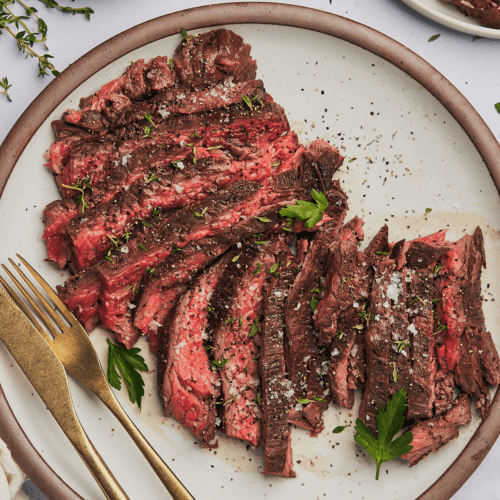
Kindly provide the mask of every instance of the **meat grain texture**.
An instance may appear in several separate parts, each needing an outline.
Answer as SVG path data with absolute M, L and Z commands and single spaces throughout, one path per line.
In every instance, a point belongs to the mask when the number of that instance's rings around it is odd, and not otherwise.
M 171 58 L 164 56 L 134 62 L 121 77 L 107 84 L 52 124 L 56 139 L 47 155 L 47 167 L 52 171 L 62 196 L 43 210 L 48 257 L 59 269 L 68 268 L 73 274 L 57 292 L 89 332 L 100 324 L 114 333 L 117 341 L 130 349 L 141 335 L 147 335 L 151 350 L 158 355 L 158 388 L 164 411 L 191 430 L 205 448 L 217 447 L 217 431 L 264 448 L 264 474 L 294 477 L 290 430 L 294 424 L 316 435 L 324 430 L 323 415 L 330 403 L 352 409 L 356 390 L 363 390 L 360 415 L 376 435 L 376 412 L 403 386 L 408 394 L 407 422 L 412 425 L 414 450 L 405 456 L 411 466 L 458 435 L 459 426 L 469 423 L 471 398 L 484 418 L 490 409 L 488 385 L 500 382 L 500 360 L 484 319 L 481 304 L 481 268 L 486 266 L 481 229 L 455 242 L 445 241 L 446 231 L 413 240 L 390 243 L 386 225 L 362 251 L 363 221 L 357 217 L 346 223 L 347 197 L 333 177 L 344 161 L 338 150 L 321 139 L 304 147 L 290 128 L 285 112 L 266 91 L 247 44 L 236 33 L 220 28 L 182 41 Z M 313 189 L 324 194 L 329 204 L 313 228 L 303 220 L 280 217 L 280 210 L 299 201 L 313 201 Z M 475 8 L 485 18 L 495 13 L 495 3 L 479 0 Z

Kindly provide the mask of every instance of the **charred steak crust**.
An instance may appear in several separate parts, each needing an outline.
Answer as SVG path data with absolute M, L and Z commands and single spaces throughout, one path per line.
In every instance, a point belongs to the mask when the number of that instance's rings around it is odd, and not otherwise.
M 278 269 L 279 274 L 271 277 L 265 298 L 264 315 L 262 323 L 262 341 L 260 353 L 260 368 L 262 380 L 262 424 L 265 447 L 264 452 L 264 474 L 276 475 L 288 477 L 295 477 L 292 458 L 290 425 L 288 421 L 288 414 L 291 403 L 291 383 L 287 380 L 284 354 L 285 332 L 285 310 L 284 305 L 291 286 L 295 278 L 292 268 L 293 256 L 290 252 L 287 245 L 283 240 L 279 240 L 278 246 L 275 250 L 277 261 L 281 263 Z

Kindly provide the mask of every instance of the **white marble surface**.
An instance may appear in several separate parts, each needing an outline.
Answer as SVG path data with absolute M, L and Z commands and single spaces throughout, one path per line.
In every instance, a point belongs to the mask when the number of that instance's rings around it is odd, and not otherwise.
M 493 105 L 500 101 L 500 40 L 478 39 L 439 25 L 414 12 L 399 0 L 292 0 L 286 3 L 306 6 L 341 15 L 367 25 L 393 38 L 411 49 L 435 67 L 457 87 L 479 112 L 498 140 L 500 136 L 500 117 Z M 105 40 L 141 22 L 185 8 L 207 5 L 203 0 L 185 0 L 181 2 L 170 0 L 145 0 L 141 2 L 129 0 L 78 0 L 74 2 L 60 2 L 72 6 L 91 6 L 95 12 L 90 22 L 79 16 L 63 15 L 57 11 L 47 10 L 40 3 L 28 0 L 39 9 L 40 16 L 45 20 L 49 28 L 47 43 L 55 65 L 60 71 L 91 49 Z M 7 76 L 11 85 L 10 93 L 13 103 L 9 102 L 0 95 L 0 142 L 4 139 L 10 129 L 29 104 L 50 81 L 53 77 L 37 78 L 36 61 L 24 60 L 17 50 L 14 41 L 5 34 L 0 39 L 0 78 Z M 498 442 L 476 472 L 462 488 L 453 496 L 453 500 L 466 500 L 479 497 L 483 500 L 499 499 L 500 442 Z M 437 33 L 441 35 L 436 41 L 428 42 L 429 38 Z

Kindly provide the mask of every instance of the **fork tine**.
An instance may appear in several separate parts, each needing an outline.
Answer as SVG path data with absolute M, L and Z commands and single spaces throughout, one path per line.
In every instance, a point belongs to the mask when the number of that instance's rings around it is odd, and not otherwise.
M 52 341 L 40 324 L 36 319 L 31 312 L 26 306 L 19 298 L 17 295 L 10 287 L 0 275 L 0 282 L 8 293 L 10 297 L 28 318 L 29 320 L 37 330 L 45 339 L 45 340 L 49 342 Z
M 61 312 L 66 319 L 73 324 L 79 322 L 76 318 L 58 296 L 57 294 L 45 280 L 34 269 L 23 257 L 18 254 L 16 255 L 26 267 L 39 284 Z
M 6 266 L 2 264 L 2 267 L 19 289 L 20 291 L 36 312 L 39 316 L 39 317 L 54 337 L 59 334 L 59 333 L 52 322 L 48 319 L 47 315 L 43 312 L 39 305 L 37 304 L 11 272 Z
M 61 330 L 64 330 L 67 326 L 53 308 L 43 296 L 35 287 L 31 282 L 21 270 L 14 262 L 13 260 L 9 258 L 9 261 L 20 275 L 31 290 L 33 292 L 57 325 L 58 325 Z M 46 283 L 44 284 L 48 287 Z

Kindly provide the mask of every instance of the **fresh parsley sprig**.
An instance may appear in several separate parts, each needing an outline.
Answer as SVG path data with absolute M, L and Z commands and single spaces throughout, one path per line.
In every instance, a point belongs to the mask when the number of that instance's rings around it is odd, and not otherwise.
M 128 350 L 123 347 L 113 344 L 107 338 L 108 348 L 108 361 L 107 376 L 109 384 L 113 387 L 119 390 L 121 389 L 121 382 L 122 376 L 128 390 L 131 403 L 137 402 L 139 408 L 141 408 L 141 401 L 144 394 L 144 381 L 139 371 L 149 371 L 143 357 L 139 355 L 140 348 L 133 348 Z M 121 377 L 117 370 L 117 369 L 121 372 Z
M 5 95 L 9 102 L 12 102 L 12 98 L 11 100 L 9 93 L 8 95 L 8 89 L 13 85 L 9 84 L 7 77 L 5 77 L 0 80 L 0 86 L 5 90 L 1 91 L 0 90 L 0 94 L 1 94 Z
M 356 433 L 354 437 L 356 443 L 366 449 L 375 461 L 377 466 L 376 479 L 379 480 L 380 466 L 383 462 L 391 460 L 404 454 L 414 449 L 410 444 L 413 438 L 412 433 L 408 431 L 396 439 L 394 438 L 398 432 L 402 429 L 407 400 L 406 390 L 402 388 L 388 400 L 385 411 L 379 406 L 376 419 L 377 423 L 378 438 L 376 438 L 361 419 L 357 418 L 355 427 Z
M 288 205 L 279 211 L 280 216 L 284 218 L 294 218 L 300 221 L 305 221 L 304 226 L 308 228 L 314 227 L 322 218 L 324 212 L 329 205 L 329 203 L 326 197 L 323 193 L 317 191 L 313 188 L 311 191 L 311 196 L 316 203 L 301 200 L 297 200 L 296 205 Z

